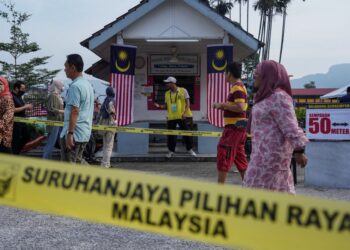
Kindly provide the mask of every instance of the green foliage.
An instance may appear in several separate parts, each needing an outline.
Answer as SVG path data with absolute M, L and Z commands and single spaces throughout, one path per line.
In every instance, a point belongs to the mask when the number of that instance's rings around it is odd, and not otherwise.
M 39 69 L 38 66 L 45 65 L 50 56 L 40 57 L 34 57 L 25 63 L 19 63 L 18 59 L 23 55 L 39 51 L 40 49 L 39 45 L 34 42 L 28 42 L 29 34 L 22 31 L 22 24 L 30 19 L 30 15 L 25 12 L 18 12 L 15 8 L 15 4 L 10 2 L 6 3 L 2 3 L 6 10 L 0 10 L 0 18 L 4 19 L 10 26 L 10 41 L 7 43 L 0 42 L 0 50 L 8 53 L 13 57 L 13 62 L 8 62 L 0 60 L 0 64 L 2 67 L 2 73 L 5 74 L 9 81 L 12 82 L 16 80 L 23 80 L 28 86 L 36 84 L 43 84 L 48 82 L 61 70 L 50 70 L 43 68 Z
M 305 123 L 306 113 L 306 109 L 304 108 L 297 108 L 296 107 L 295 112 L 299 125 L 301 126 L 299 127 L 305 128 Z
M 242 78 L 250 80 L 254 79 L 253 78 L 253 74 L 256 67 L 259 62 L 259 55 L 256 53 L 253 54 L 243 60 L 242 65 L 243 66 L 242 71 Z
M 304 84 L 304 88 L 308 89 L 315 88 L 316 88 L 316 85 L 314 81 L 310 81 L 309 83 Z
M 242 61 L 242 79 L 247 85 L 247 90 L 250 97 L 252 98 L 253 86 L 253 76 L 256 66 L 259 62 L 259 54 L 255 53 L 246 58 Z
M 210 3 L 211 5 L 219 14 L 224 16 L 230 12 L 230 11 L 233 7 L 233 3 L 231 1 L 219 0 L 211 0 Z

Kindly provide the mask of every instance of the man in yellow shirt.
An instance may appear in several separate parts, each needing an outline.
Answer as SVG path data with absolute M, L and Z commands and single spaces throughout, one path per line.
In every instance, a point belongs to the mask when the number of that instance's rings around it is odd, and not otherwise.
M 178 125 L 181 130 L 188 130 L 188 123 L 192 123 L 192 113 L 190 107 L 189 94 L 185 88 L 177 87 L 177 81 L 175 77 L 169 77 L 163 82 L 167 83 L 168 90 L 165 94 L 165 105 L 160 105 L 155 102 L 155 106 L 159 108 L 167 108 L 167 129 L 174 130 Z M 168 135 L 168 148 L 169 152 L 166 156 L 167 158 L 171 158 L 175 152 L 177 137 L 178 136 Z M 189 154 L 195 157 L 196 153 L 192 150 L 193 144 L 193 137 L 184 137 L 186 148 Z

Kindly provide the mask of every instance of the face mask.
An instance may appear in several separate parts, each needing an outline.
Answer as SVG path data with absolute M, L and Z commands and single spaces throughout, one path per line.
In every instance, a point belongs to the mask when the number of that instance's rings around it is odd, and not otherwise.
M 18 92 L 19 96 L 23 96 L 25 93 L 25 91 L 23 91 L 19 90 Z
M 4 85 L 1 84 L 0 87 L 0 93 L 2 93 L 5 89 Z

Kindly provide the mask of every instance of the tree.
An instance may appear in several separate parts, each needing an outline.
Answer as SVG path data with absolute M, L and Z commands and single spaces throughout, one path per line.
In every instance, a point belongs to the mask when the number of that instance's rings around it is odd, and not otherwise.
M 255 53 L 246 58 L 242 61 L 242 78 L 247 84 L 247 89 L 249 93 L 250 95 L 253 89 L 253 73 L 256 67 L 259 62 L 259 55 L 256 53 Z
M 213 8 L 221 15 L 224 16 L 230 12 L 230 11 L 233 7 L 233 3 L 231 1 L 219 0 L 211 0 L 210 3 Z
M 304 84 L 304 88 L 308 89 L 315 88 L 316 88 L 316 85 L 314 81 L 310 81 L 309 83 Z
M 239 22 L 241 25 L 241 16 L 242 12 L 241 14 L 242 10 L 242 1 L 244 0 L 234 0 L 235 3 L 236 1 L 239 5 Z
M 247 33 L 249 30 L 249 0 L 246 0 L 247 6 Z
M 258 39 L 264 42 L 265 44 L 264 48 L 260 52 L 261 56 L 261 60 L 265 60 L 269 59 L 269 55 L 271 43 L 272 25 L 272 19 L 275 14 L 282 14 L 283 16 L 282 34 L 281 41 L 280 52 L 280 56 L 279 61 L 281 61 L 284 41 L 285 29 L 287 10 L 288 5 L 292 0 L 257 0 L 254 4 L 254 9 L 259 11 L 261 16 L 260 18 L 260 22 Z
M 279 0 L 279 5 L 280 5 L 278 10 L 283 13 L 283 20 L 282 29 L 281 42 L 279 58 L 279 63 L 281 63 L 282 57 L 283 48 L 284 44 L 285 28 L 286 23 L 287 9 L 288 4 L 292 1 L 290 0 L 281 0 L 280 2 Z M 304 0 L 303 0 L 304 2 L 306 1 Z
M 275 0 L 259 0 L 254 3 L 254 10 L 258 10 L 260 13 L 260 20 L 258 38 L 259 40 L 264 42 L 265 46 L 263 47 L 262 51 L 259 52 L 261 59 L 261 60 L 265 60 L 269 58 L 270 44 L 271 40 L 272 26 L 272 19 L 274 12 Z
M 10 2 L 6 3 L 2 3 L 6 10 L 0 10 L 0 17 L 10 24 L 10 43 L 4 43 L 0 42 L 0 50 L 9 53 L 13 59 L 13 63 L 6 62 L 0 60 L 0 64 L 2 67 L 2 71 L 7 77 L 10 82 L 17 80 L 23 80 L 29 86 L 37 84 L 46 84 L 61 70 L 50 70 L 43 68 L 39 68 L 37 67 L 46 64 L 50 56 L 40 57 L 34 57 L 25 63 L 19 63 L 19 58 L 23 55 L 36 52 L 41 49 L 37 43 L 28 41 L 29 34 L 22 31 L 21 27 L 24 22 L 28 21 L 31 15 L 24 12 L 18 12 L 15 8 L 15 4 Z

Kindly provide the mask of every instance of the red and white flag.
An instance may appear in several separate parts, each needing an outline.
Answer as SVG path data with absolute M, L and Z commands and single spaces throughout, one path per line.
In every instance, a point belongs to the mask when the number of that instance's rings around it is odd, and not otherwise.
M 124 126 L 133 123 L 133 105 L 134 99 L 133 101 L 134 93 L 134 81 L 135 75 L 124 75 L 115 73 L 111 73 L 111 86 L 115 89 L 116 99 L 116 117 L 118 126 Z
M 209 74 L 208 75 L 207 93 L 208 117 L 209 123 L 215 126 L 220 127 L 224 127 L 223 111 L 222 110 L 214 109 L 212 107 L 213 103 L 222 103 L 226 102 L 227 97 L 229 93 L 229 84 L 226 83 L 225 74 L 226 73 L 211 73 Z
M 215 126 L 220 127 L 224 127 L 223 110 L 213 109 L 212 107 L 214 103 L 222 103 L 226 102 L 230 89 L 229 85 L 226 81 L 225 76 L 225 70 L 228 63 L 232 62 L 233 54 L 233 45 L 209 45 L 207 48 L 207 70 L 208 74 L 207 83 L 207 111 L 209 123 Z
M 124 126 L 133 123 L 134 119 L 133 115 L 134 111 L 133 104 L 134 106 L 134 91 L 135 69 L 136 47 L 132 46 L 124 45 L 111 45 L 111 77 L 110 75 L 111 86 L 115 89 L 116 97 L 116 117 L 118 126 Z

